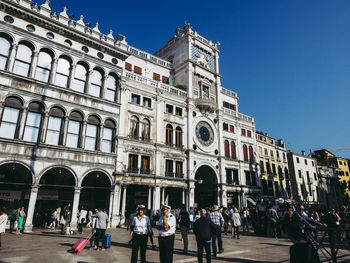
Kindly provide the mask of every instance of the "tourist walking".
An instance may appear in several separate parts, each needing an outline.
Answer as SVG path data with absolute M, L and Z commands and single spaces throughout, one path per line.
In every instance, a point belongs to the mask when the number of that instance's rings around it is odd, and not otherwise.
M 240 227 L 242 223 L 240 215 L 237 208 L 235 208 L 234 207 L 233 212 L 231 215 L 232 228 L 231 232 L 233 236 L 233 238 L 235 238 L 239 239 L 239 227 Z
M 331 254 L 333 261 L 336 257 L 336 253 L 337 255 L 336 249 L 338 241 L 337 235 L 338 236 L 339 235 L 338 233 L 339 221 L 341 221 L 341 219 L 338 214 L 335 210 L 334 208 L 330 208 L 328 212 L 325 216 L 325 223 L 327 224 L 328 236 L 330 246 L 331 250 Z
M 141 263 L 146 263 L 146 254 L 148 235 L 149 230 L 151 226 L 151 224 L 149 218 L 145 213 L 145 209 L 146 209 L 144 205 L 139 205 L 138 208 L 138 213 L 133 219 L 130 225 L 130 226 L 132 230 L 132 250 L 131 263 L 137 263 L 138 253 L 139 249 L 140 250 L 141 258 Z
M 203 251 L 205 248 L 206 256 L 206 262 L 209 263 L 211 262 L 211 248 L 210 250 L 211 237 L 215 234 L 217 230 L 215 225 L 213 223 L 206 215 L 206 211 L 207 210 L 203 209 L 199 211 L 201 215 L 194 223 L 194 228 L 193 230 L 196 238 L 197 246 L 197 258 L 199 263 L 203 263 Z
M 84 206 L 83 205 L 79 213 L 78 222 L 78 233 L 81 234 L 82 234 L 83 226 L 84 222 L 85 224 L 87 213 L 87 209 L 86 211 Z
M 244 234 L 248 233 L 249 232 L 248 225 L 248 217 L 246 208 L 242 208 L 241 211 L 242 228 Z
M 217 210 L 219 210 L 219 207 L 216 205 L 214 205 L 212 211 L 209 215 L 210 220 L 212 221 L 215 226 L 216 224 L 216 231 L 212 236 L 212 240 L 213 256 L 216 257 L 218 253 L 222 253 L 224 251 L 222 241 L 222 227 L 224 223 L 224 220 L 221 213 Z M 217 251 L 217 247 L 216 240 L 218 241 L 218 245 L 219 251 Z
M 184 245 L 183 255 L 188 253 L 188 233 L 190 225 L 190 218 L 189 214 L 186 210 L 186 208 L 185 204 L 182 204 L 181 210 L 179 218 L 179 225 L 181 230 L 181 234 Z
M 108 215 L 102 210 L 104 209 L 98 209 L 98 212 L 96 216 L 97 217 L 96 230 L 96 242 L 97 250 L 104 251 L 105 249 L 103 246 L 103 240 L 104 240 L 108 222 Z M 101 245 L 100 247 L 100 243 L 101 241 Z
M 0 249 L 2 245 L 1 243 L 2 233 L 5 233 L 6 229 L 7 222 L 8 218 L 8 215 L 7 215 L 5 210 L 1 211 L 0 212 Z
M 173 254 L 174 244 L 176 225 L 176 219 L 174 215 L 170 213 L 171 207 L 167 205 L 163 205 L 162 208 L 162 215 L 159 220 L 157 224 L 157 229 L 159 229 L 159 238 L 158 236 L 159 242 L 160 262 L 163 263 L 169 263 L 173 262 Z
M 10 233 L 13 233 L 15 227 L 15 223 L 18 215 L 18 209 L 14 209 L 9 213 L 8 217 L 9 215 L 10 225 Z
M 276 238 L 278 237 L 277 232 L 277 223 L 279 219 L 279 217 L 275 209 L 274 209 L 271 205 L 267 211 L 267 236 L 270 237 L 272 237 L 271 236 Z
M 21 207 L 20 211 L 18 213 L 18 220 L 16 234 L 20 234 L 22 232 L 23 228 L 24 221 L 26 216 L 26 213 L 24 211 L 24 207 Z
M 56 225 L 56 223 L 57 211 L 55 210 L 53 210 L 51 214 L 51 222 L 48 228 L 51 229 L 55 229 Z
M 70 223 L 71 213 L 71 204 L 69 203 L 64 207 L 62 213 L 60 222 L 61 226 L 61 234 L 65 234 L 65 229 L 67 225 L 68 227 Z

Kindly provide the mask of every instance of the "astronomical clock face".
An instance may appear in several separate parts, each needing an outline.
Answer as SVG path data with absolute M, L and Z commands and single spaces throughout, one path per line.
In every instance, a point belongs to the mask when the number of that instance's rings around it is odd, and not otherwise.
M 207 146 L 211 145 L 213 143 L 214 139 L 214 135 L 213 131 L 211 127 L 207 122 L 201 121 L 197 124 L 196 129 L 196 135 L 198 140 L 202 145 Z

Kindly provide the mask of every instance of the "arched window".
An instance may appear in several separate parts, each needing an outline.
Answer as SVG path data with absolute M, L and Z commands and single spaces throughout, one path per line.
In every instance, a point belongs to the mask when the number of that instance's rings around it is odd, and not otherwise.
M 29 74 L 30 67 L 32 60 L 33 52 L 33 48 L 26 44 L 23 43 L 18 45 L 17 53 L 14 66 L 13 72 L 20 75 L 24 76 L 28 76 Z
M 132 115 L 134 116 L 131 116 L 130 121 L 130 134 L 129 132 L 130 137 L 134 138 L 138 138 L 139 134 L 138 136 L 139 126 L 139 120 L 136 116 Z
M 253 147 L 251 146 L 249 146 L 249 158 L 250 162 L 254 162 L 254 160 Z
M 102 86 L 103 76 L 101 72 L 99 70 L 95 69 L 94 69 L 92 74 L 91 77 L 91 83 L 89 89 L 89 94 L 96 97 L 100 97 L 101 96 L 101 92 Z
M 114 137 L 115 129 L 116 125 L 115 125 L 114 121 L 110 120 L 106 120 L 103 129 L 102 143 L 101 150 L 103 152 L 114 152 Z
M 176 132 L 175 137 L 176 141 L 175 142 L 176 147 L 182 147 L 182 129 L 179 127 L 177 127 L 175 131 Z
M 74 79 L 72 83 L 72 87 L 71 88 L 76 91 L 84 93 L 87 77 L 87 74 L 88 70 L 87 66 L 81 63 L 78 63 L 76 66 Z
M 7 138 L 11 139 L 18 138 L 18 130 L 20 121 L 19 121 L 23 105 L 21 101 L 17 98 L 13 97 L 9 97 L 5 100 L 3 112 L 1 117 L 0 132 L 0 137 Z
M 233 159 L 237 159 L 236 152 L 236 146 L 234 142 L 232 140 L 231 145 L 231 158 Z
M 166 145 L 172 146 L 173 142 L 173 127 L 169 124 L 167 125 L 166 126 Z
M 225 153 L 225 157 L 230 158 L 230 150 L 229 141 L 227 140 L 225 140 L 224 145 Z
M 243 147 L 243 151 L 244 161 L 249 161 L 248 158 L 248 152 L 247 145 L 244 144 Z
M 87 121 L 86 131 L 85 144 L 85 149 L 90 150 L 96 150 L 98 146 L 97 144 L 98 132 L 98 128 L 100 123 L 99 119 L 95 116 L 89 116 L 88 120 Z
M 69 119 L 67 134 L 66 145 L 68 147 L 76 148 L 80 147 L 81 143 L 81 131 L 83 120 L 83 116 L 78 112 L 74 111 L 70 114 Z
M 63 110 L 57 107 L 53 107 L 50 111 L 49 116 L 47 131 L 46 137 L 46 141 L 44 141 L 48 144 L 55 145 L 61 145 L 62 143 L 63 129 L 63 125 L 64 117 L 65 115 Z
M 24 133 L 23 140 L 26 141 L 34 142 L 38 142 L 39 137 L 41 128 L 42 116 L 44 112 L 44 108 L 42 104 L 37 102 L 33 102 L 29 104 L 27 116 Z
M 35 79 L 40 81 L 47 82 L 49 81 L 50 74 L 51 70 L 52 60 L 52 56 L 48 51 L 44 50 L 39 52 L 38 63 L 36 68 Z
M 116 93 L 118 86 L 118 79 L 114 74 L 110 74 L 107 79 L 106 81 L 105 98 L 106 99 L 112 101 L 116 101 Z
M 71 63 L 68 59 L 64 57 L 60 57 L 58 61 L 56 75 L 55 81 L 55 85 L 66 88 L 68 88 L 68 83 L 71 67 Z
M 150 140 L 150 122 L 147 118 L 143 119 L 141 123 L 142 124 L 141 128 L 142 126 L 142 140 Z
M 1 36 L 0 39 L 0 68 L 1 70 L 5 70 L 6 68 L 9 55 L 11 47 L 11 42 L 7 39 L 6 38 Z

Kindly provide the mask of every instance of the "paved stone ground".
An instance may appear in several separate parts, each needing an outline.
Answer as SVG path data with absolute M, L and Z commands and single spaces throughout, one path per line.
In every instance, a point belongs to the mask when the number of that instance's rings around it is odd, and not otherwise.
M 131 250 L 127 243 L 130 237 L 125 229 L 110 229 L 106 231 L 112 235 L 112 244 L 111 248 L 104 251 L 91 251 L 87 248 L 82 251 L 80 255 L 71 254 L 68 251 L 73 244 L 79 239 L 88 235 L 88 230 L 87 228 L 85 234 L 68 236 L 64 235 L 60 235 L 58 231 L 42 230 L 37 230 L 30 234 L 16 235 L 7 233 L 2 235 L 2 247 L 0 250 L 0 263 L 12 263 L 43 262 L 47 263 L 64 262 L 80 263 L 105 262 L 130 262 Z M 289 247 L 291 243 L 286 239 L 276 239 L 242 235 L 240 240 L 234 239 L 230 236 L 223 235 L 224 251 L 217 259 L 211 261 L 216 263 L 223 262 L 234 262 L 245 263 L 256 262 L 260 263 L 285 262 L 289 262 Z M 180 233 L 176 233 L 174 257 L 174 262 L 182 263 L 191 262 L 197 262 L 196 255 L 196 245 L 193 234 L 189 234 L 189 255 L 185 255 L 181 254 L 183 246 Z M 159 262 L 159 254 L 158 250 L 147 249 L 147 262 Z M 154 239 L 158 248 L 157 238 Z M 350 256 L 347 260 L 346 262 L 350 262 Z

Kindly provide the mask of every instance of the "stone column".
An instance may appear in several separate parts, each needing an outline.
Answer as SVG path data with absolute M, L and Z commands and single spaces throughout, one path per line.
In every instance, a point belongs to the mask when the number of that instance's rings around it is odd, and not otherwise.
M 108 213 L 109 211 L 108 216 L 108 228 L 110 228 L 112 223 L 112 211 L 113 207 L 114 195 L 114 191 L 113 186 L 110 190 L 109 206 Z
M 117 227 L 120 223 L 120 204 L 121 190 L 121 186 L 117 184 L 117 185 L 114 186 L 114 192 L 113 199 L 112 212 L 111 227 Z
M 122 204 L 121 211 L 121 224 L 125 224 L 126 220 L 125 215 L 126 202 L 127 186 L 125 186 L 127 185 L 123 186 Z
M 165 199 L 165 187 L 162 187 L 161 200 L 161 205 L 164 205 Z
M 56 74 L 58 62 L 58 58 L 54 58 L 52 62 L 50 75 L 49 80 L 49 84 L 54 84 L 56 79 Z
M 91 83 L 91 76 L 93 72 L 93 70 L 89 70 L 87 74 L 87 77 L 85 85 L 85 89 L 84 93 L 87 94 L 89 94 L 89 91 Z
M 70 224 L 71 230 L 75 231 L 76 229 L 77 231 L 77 212 L 78 210 L 80 197 L 81 187 L 75 187 L 73 203 L 72 208 L 71 220 Z
M 83 150 L 85 147 L 85 139 L 86 131 L 87 123 L 84 119 L 83 124 L 80 140 L 81 140 L 80 142 L 80 146 Z
M 97 151 L 101 151 L 102 149 L 103 132 L 103 127 L 104 127 L 102 123 L 98 126 L 98 131 L 96 143 L 97 145 L 96 144 L 96 149 Z
M 188 193 L 188 206 L 191 207 L 189 206 L 194 206 L 195 202 L 195 195 L 194 197 L 195 186 L 194 182 L 190 182 L 189 184 Z
M 100 97 L 104 99 L 105 97 L 105 89 L 106 83 L 108 76 L 109 75 L 104 75 L 102 79 L 102 84 L 100 93 Z
M 18 45 L 17 45 L 14 43 L 12 43 L 11 48 L 9 54 L 9 58 L 8 58 L 6 70 L 12 72 L 13 70 L 13 68 L 15 60 L 16 52 L 17 54 Z
M 62 145 L 65 146 L 66 146 L 66 142 L 68 129 L 69 118 L 70 117 L 66 116 L 64 118 L 63 130 L 62 141 Z
M 39 141 L 43 143 L 45 143 L 46 139 L 48 124 L 49 117 L 49 113 L 47 111 L 44 115 L 43 123 L 42 128 L 40 132 L 40 136 Z
M 160 208 L 160 188 L 161 187 L 157 186 L 153 188 L 153 211 L 159 210 Z
M 25 233 L 29 233 L 32 232 L 33 224 L 32 225 L 36 201 L 39 188 L 39 185 L 35 185 L 32 185 L 31 190 L 29 201 L 28 209 L 27 212 L 27 216 L 25 224 L 24 231 Z
M 244 207 L 246 206 L 245 193 L 243 190 L 241 193 L 241 206 Z
M 68 82 L 66 88 L 68 88 L 72 89 L 72 84 L 74 79 L 76 67 L 76 65 L 71 65 L 70 74 L 68 80 Z
M 22 110 L 21 115 L 20 124 L 18 136 L 19 140 L 22 140 L 24 135 L 25 124 L 28 111 L 28 108 L 23 108 L 23 112 Z
M 148 196 L 148 200 L 147 209 L 151 209 L 152 211 L 152 206 L 151 208 L 152 204 L 152 198 L 151 200 L 152 196 L 152 188 L 153 187 L 149 186 Z
M 31 78 L 34 78 L 35 76 L 36 67 L 37 67 L 39 53 L 38 52 L 34 52 L 33 55 L 31 64 L 29 72 L 29 75 L 27 75 Z
M 186 190 L 184 187 L 182 190 L 182 204 L 186 204 L 186 200 L 185 193 L 186 195 Z

